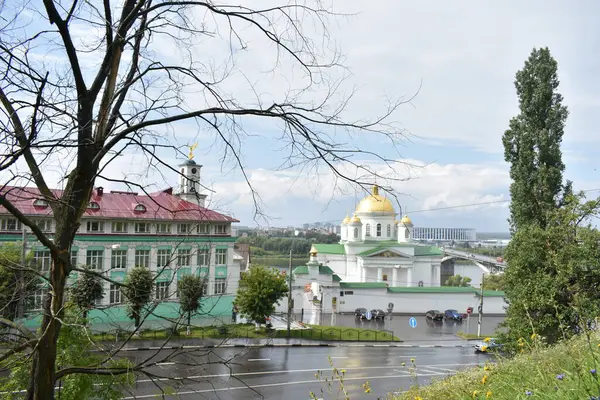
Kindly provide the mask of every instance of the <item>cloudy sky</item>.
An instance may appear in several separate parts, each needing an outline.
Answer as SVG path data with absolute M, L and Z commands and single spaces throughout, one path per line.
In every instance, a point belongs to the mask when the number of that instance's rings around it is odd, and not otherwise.
M 334 69 L 328 72 L 328 83 L 343 80 L 331 105 L 335 105 L 354 93 L 343 115 L 348 120 L 373 118 L 385 111 L 391 99 L 412 99 L 397 109 L 389 120 L 404 130 L 406 137 L 394 149 L 382 136 L 363 134 L 343 137 L 343 142 L 387 158 L 396 159 L 394 187 L 398 202 L 418 226 L 443 227 L 470 227 L 487 232 L 508 231 L 508 165 L 504 162 L 501 138 L 510 118 L 518 112 L 513 79 L 534 47 L 548 46 L 559 64 L 560 89 L 570 112 L 563 144 L 566 177 L 573 180 L 577 189 L 600 189 L 597 155 L 600 102 L 600 60 L 597 56 L 600 46 L 600 3 L 592 0 L 575 2 L 543 1 L 463 2 L 384 0 L 369 2 L 354 0 L 333 0 L 334 10 L 352 15 L 330 18 L 327 23 L 328 37 L 307 20 L 304 31 L 314 45 L 343 55 L 341 61 L 348 70 Z M 365 194 L 361 189 L 336 182 L 325 168 L 280 168 L 288 152 L 276 124 L 256 118 L 240 122 L 246 134 L 236 142 L 246 174 L 260 197 L 261 208 L 270 219 L 255 219 L 255 206 L 247 184 L 230 157 L 222 164 L 224 146 L 215 132 L 192 124 L 181 124 L 171 127 L 178 146 L 198 142 L 194 160 L 203 165 L 202 182 L 214 191 L 209 203 L 215 208 L 233 214 L 243 225 L 270 224 L 275 226 L 300 225 L 305 222 L 340 221 Z M 275 66 L 276 54 L 255 31 L 244 29 L 245 47 L 230 42 L 225 28 L 210 40 L 198 39 L 196 54 L 209 54 L 216 66 L 234 54 L 224 91 L 242 101 L 279 99 L 306 84 L 301 72 L 288 59 Z M 173 171 L 147 169 L 140 154 L 130 154 L 117 159 L 105 172 L 115 177 L 139 175 L 140 181 L 157 188 L 175 185 L 178 179 Z M 186 99 L 187 104 L 204 103 L 200 96 L 194 96 L 197 88 L 189 87 Z M 176 164 L 185 158 L 166 151 L 161 157 L 168 163 Z M 179 56 L 175 51 L 168 52 L 157 42 L 157 52 L 175 61 Z M 48 174 L 60 175 L 60 167 L 48 167 Z M 311 93 L 316 97 L 323 94 L 322 88 Z M 358 161 L 373 165 L 373 158 Z M 118 188 L 115 184 L 105 182 L 103 186 Z M 275 2 L 247 1 L 262 5 Z M 90 33 L 81 27 L 83 36 Z

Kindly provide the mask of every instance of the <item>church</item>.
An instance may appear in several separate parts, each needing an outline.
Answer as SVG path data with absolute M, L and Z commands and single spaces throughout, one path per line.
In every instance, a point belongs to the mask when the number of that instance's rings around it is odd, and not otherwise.
M 391 201 L 387 198 L 379 194 L 379 186 L 374 186 L 371 193 L 360 202 L 352 216 L 346 216 L 341 224 L 341 239 L 339 244 L 314 244 L 311 253 L 316 253 L 318 262 L 327 267 L 344 282 L 367 283 L 385 283 L 390 287 L 441 287 L 440 279 L 442 252 L 438 247 L 423 245 L 412 241 L 413 223 L 407 215 L 401 217 L 397 214 Z

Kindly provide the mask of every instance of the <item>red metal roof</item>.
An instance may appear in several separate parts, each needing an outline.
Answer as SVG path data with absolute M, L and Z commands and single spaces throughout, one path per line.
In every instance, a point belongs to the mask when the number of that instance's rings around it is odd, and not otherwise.
M 99 209 L 87 209 L 83 217 L 92 217 L 104 219 L 153 220 L 231 222 L 239 222 L 239 220 L 184 200 L 171 194 L 173 190 L 168 189 L 148 195 L 140 195 L 135 193 L 119 192 L 108 192 L 103 189 L 101 197 L 95 189 L 89 201 L 98 203 Z M 48 216 L 52 214 L 51 208 L 34 206 L 35 200 L 42 197 L 38 189 L 31 187 L 18 187 L 6 186 L 0 189 L 0 194 L 4 195 L 13 205 L 26 215 Z M 134 211 L 135 207 L 140 204 L 146 207 L 145 212 Z M 62 190 L 52 189 L 53 192 L 58 199 L 62 196 Z M 0 206 L 0 215 L 9 213 L 4 207 Z

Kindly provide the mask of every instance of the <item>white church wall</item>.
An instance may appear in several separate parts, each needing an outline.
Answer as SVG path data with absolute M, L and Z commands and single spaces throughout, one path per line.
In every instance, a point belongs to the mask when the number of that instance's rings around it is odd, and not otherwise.
M 346 291 L 353 291 L 352 295 L 345 295 L 342 297 L 338 297 L 338 312 L 343 313 L 353 313 L 356 308 L 379 309 L 386 311 L 389 303 L 393 303 L 394 307 L 393 312 L 400 314 L 416 314 L 423 315 L 428 311 L 434 309 L 442 311 L 449 309 L 456 309 L 462 313 L 466 313 L 467 307 L 472 307 L 476 315 L 478 308 L 478 299 L 474 293 L 393 293 L 387 292 L 387 289 L 360 289 L 340 289 Z M 505 315 L 504 307 L 506 306 L 503 297 L 486 297 L 484 300 L 484 314 Z
M 480 287 L 482 279 L 484 272 L 480 267 L 474 264 L 455 264 L 454 269 L 454 274 L 459 275 L 463 277 L 467 277 L 471 278 L 470 285 L 477 288 Z

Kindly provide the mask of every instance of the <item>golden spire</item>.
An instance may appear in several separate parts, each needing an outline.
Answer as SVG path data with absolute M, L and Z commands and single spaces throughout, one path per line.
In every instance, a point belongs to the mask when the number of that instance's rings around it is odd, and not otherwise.
M 189 160 L 192 160 L 194 156 L 193 151 L 197 148 L 198 144 L 196 143 L 192 144 L 194 145 L 189 146 L 189 156 L 188 154 Z
M 372 195 L 377 196 L 379 195 L 379 188 L 376 183 L 373 187 L 372 194 Z

